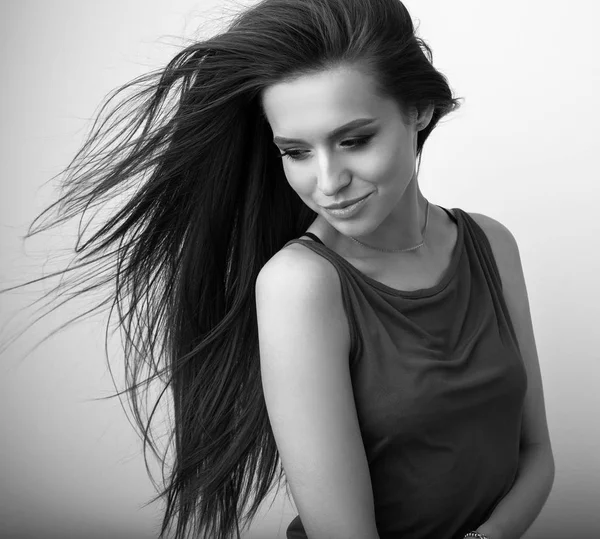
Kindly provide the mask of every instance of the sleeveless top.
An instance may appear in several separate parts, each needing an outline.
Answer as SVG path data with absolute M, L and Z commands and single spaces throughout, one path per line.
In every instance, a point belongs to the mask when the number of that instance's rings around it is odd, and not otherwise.
M 512 487 L 518 468 L 521 421 L 527 378 L 515 333 L 503 295 L 500 275 L 486 234 L 469 214 L 455 207 L 452 212 L 442 207 L 458 225 L 458 236 L 449 265 L 438 283 L 433 287 L 411 291 L 396 290 L 365 275 L 309 232 L 314 241 L 297 238 L 287 243 L 299 242 L 325 258 L 335 267 L 340 279 L 343 303 L 351 335 L 350 369 L 355 403 L 371 479 L 377 528 L 380 539 L 463 539 L 464 534 L 480 526 Z M 298 514 L 286 529 L 286 539 L 308 539 Z

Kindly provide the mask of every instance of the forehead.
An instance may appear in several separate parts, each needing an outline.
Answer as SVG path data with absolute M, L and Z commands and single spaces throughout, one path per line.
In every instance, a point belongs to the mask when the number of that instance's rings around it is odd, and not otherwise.
M 342 67 L 299 76 L 293 80 L 277 83 L 264 90 L 262 97 L 262 104 L 267 118 L 275 135 L 292 137 L 297 136 L 320 136 L 353 119 L 364 117 L 384 118 L 390 114 L 395 105 L 392 99 L 381 97 L 376 91 L 375 82 L 371 76 L 356 68 Z

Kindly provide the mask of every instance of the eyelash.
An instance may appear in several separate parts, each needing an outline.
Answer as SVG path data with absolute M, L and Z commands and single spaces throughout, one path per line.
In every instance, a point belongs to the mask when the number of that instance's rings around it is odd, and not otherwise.
M 297 161 L 306 159 L 306 153 L 295 154 L 292 152 L 302 152 L 302 150 L 287 150 L 277 154 L 282 158 L 285 157 L 293 161 Z M 369 135 L 364 137 L 358 137 L 350 139 L 345 140 L 342 142 L 354 142 L 355 144 L 349 148 L 353 149 L 361 147 L 367 144 L 371 140 L 374 135 Z

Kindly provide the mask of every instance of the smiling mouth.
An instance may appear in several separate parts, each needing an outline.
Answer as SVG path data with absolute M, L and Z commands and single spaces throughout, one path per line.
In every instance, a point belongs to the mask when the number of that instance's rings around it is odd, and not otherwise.
M 351 201 L 340 203 L 340 205 L 328 206 L 323 206 L 324 209 L 332 210 L 343 209 L 347 207 L 351 206 L 363 200 L 372 194 L 370 193 L 360 198 L 355 199 Z
M 356 215 L 366 204 L 372 193 L 345 207 L 336 209 L 326 208 L 325 209 L 330 215 L 335 217 L 344 219 L 352 217 Z

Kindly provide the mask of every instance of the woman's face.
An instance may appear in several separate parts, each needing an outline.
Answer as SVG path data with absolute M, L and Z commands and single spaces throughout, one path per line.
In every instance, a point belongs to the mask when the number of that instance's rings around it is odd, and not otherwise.
M 393 99 L 383 98 L 376 94 L 373 79 L 356 68 L 346 67 L 301 76 L 290 82 L 278 83 L 267 88 L 262 95 L 263 108 L 274 135 L 274 141 L 282 156 L 284 172 L 290 185 L 307 205 L 342 234 L 364 236 L 374 231 L 384 222 L 391 227 L 402 216 L 401 197 L 415 175 L 417 127 L 405 124 L 398 106 Z M 346 217 L 332 215 L 323 207 L 371 195 L 352 216 Z

